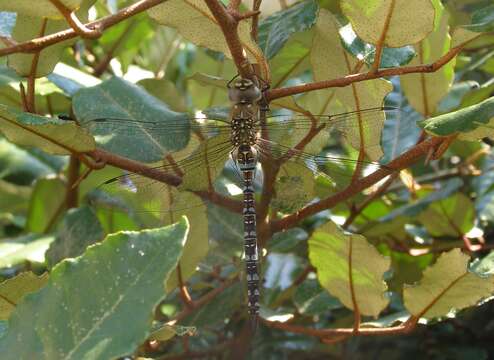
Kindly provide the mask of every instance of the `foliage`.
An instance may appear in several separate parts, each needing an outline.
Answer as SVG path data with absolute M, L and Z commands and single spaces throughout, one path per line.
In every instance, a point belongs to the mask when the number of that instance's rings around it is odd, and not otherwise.
M 492 329 L 494 282 L 493 240 L 494 222 L 493 132 L 494 8 L 489 1 L 373 0 L 230 1 L 206 0 L 129 1 L 59 0 L 0 0 L 0 351 L 2 359 L 227 358 L 233 357 L 271 359 L 386 358 L 488 359 L 494 356 Z M 270 150 L 294 149 L 289 162 L 262 165 L 254 181 L 263 277 L 260 321 L 254 334 L 246 312 L 241 186 L 237 169 L 228 160 L 231 152 L 227 84 L 237 74 L 271 86 L 264 94 L 274 116 L 268 120 Z M 330 132 L 313 124 L 332 124 Z

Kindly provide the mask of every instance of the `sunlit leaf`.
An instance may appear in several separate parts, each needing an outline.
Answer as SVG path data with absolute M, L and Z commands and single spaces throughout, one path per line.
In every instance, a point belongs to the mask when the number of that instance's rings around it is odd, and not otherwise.
M 356 33 L 365 41 L 372 44 L 378 44 L 383 38 L 385 46 L 392 47 L 399 47 L 416 43 L 424 38 L 428 33 L 432 31 L 434 24 L 434 8 L 431 0 L 417 0 L 413 1 L 403 0 L 344 0 L 341 4 L 342 9 L 346 17 L 348 17 Z M 389 25 L 385 25 L 389 17 Z
M 4 239 L 0 244 L 0 268 L 11 267 L 26 262 L 26 261 L 39 263 L 44 261 L 44 253 L 48 248 L 50 243 L 54 240 L 54 236 L 48 235 L 45 236 L 32 234 L 31 235 L 27 235 L 16 238 L 8 239 Z
M 148 10 L 149 15 L 154 19 L 161 24 L 176 28 L 182 36 L 197 45 L 221 52 L 230 57 L 232 57 L 220 27 L 205 2 L 198 0 L 169 0 Z M 252 39 L 250 33 L 250 20 L 244 20 L 239 23 L 238 32 L 240 40 L 248 58 L 254 62 L 262 62 L 263 57 L 262 52 L 258 46 Z M 169 15 L 174 13 L 174 17 Z M 263 73 L 267 72 L 264 69 Z
M 440 100 L 447 94 L 454 80 L 454 68 L 456 61 L 454 59 L 431 74 L 410 74 L 401 76 L 400 80 L 401 86 L 411 106 L 417 111 L 426 117 L 435 113 Z M 414 45 L 417 56 L 411 61 L 410 66 L 433 63 L 450 50 L 450 45 L 451 39 L 449 34 L 448 17 L 441 4 L 436 8 L 436 16 L 440 21 L 433 31 L 425 39 Z
M 473 306 L 478 303 L 481 299 L 491 296 L 494 292 L 494 283 L 492 278 L 482 278 L 468 270 L 468 266 L 469 256 L 462 253 L 460 249 L 455 249 L 441 255 L 434 265 L 425 270 L 422 279 L 417 285 L 404 288 L 404 300 L 406 308 L 413 315 L 418 317 L 433 318 L 447 315 L 451 311 L 457 311 L 467 307 Z
M 19 0 L 15 1 L 5 0 L 0 0 L 0 10 L 5 11 L 17 12 L 18 14 L 32 16 L 32 17 L 63 18 L 63 17 L 59 10 L 55 7 L 51 1 L 47 0 L 40 0 L 35 2 L 28 0 Z M 67 8 L 73 11 L 77 9 L 81 6 L 82 0 L 61 0 L 60 2 Z
M 448 236 L 459 237 L 465 234 L 472 229 L 474 225 L 475 215 L 474 205 L 470 199 L 461 193 L 457 193 L 451 197 L 432 203 L 418 218 L 432 236 Z
M 18 42 L 28 41 L 35 38 L 52 34 L 70 28 L 65 19 L 49 19 L 40 17 L 47 10 L 54 8 L 49 1 L 43 0 L 42 3 L 51 4 L 48 6 L 41 6 L 43 10 L 39 10 L 38 6 L 34 7 L 30 5 L 32 1 L 26 0 L 21 2 L 24 8 L 31 9 L 24 14 L 18 14 L 15 26 L 12 33 L 12 38 Z M 64 49 L 74 43 L 76 39 L 69 39 L 44 48 L 37 54 L 13 54 L 8 56 L 8 65 L 16 70 L 17 73 L 22 76 L 27 76 L 32 72 L 33 66 L 33 62 L 37 58 L 35 70 L 35 76 L 40 77 L 44 76 L 52 72 L 60 57 Z M 88 10 L 96 0 L 71 0 L 74 7 L 80 7 L 76 12 L 81 21 L 86 21 Z M 41 2 L 36 2 L 37 5 L 41 5 Z M 3 1 L 13 3 L 8 0 Z M 60 14 L 57 11 L 56 15 Z
M 334 223 L 330 222 L 317 230 L 309 240 L 309 257 L 312 264 L 317 270 L 319 282 L 331 295 L 335 296 L 347 307 L 355 310 L 356 305 L 362 315 L 376 316 L 386 307 L 389 301 L 384 295 L 387 288 L 382 275 L 389 269 L 390 260 L 383 257 L 363 236 L 355 234 L 344 234 Z
M 315 34 L 311 56 L 311 62 L 315 80 L 322 80 L 336 79 L 353 73 L 358 60 L 351 58 L 341 44 L 338 34 L 338 30 L 335 18 L 327 10 L 321 9 L 315 29 Z M 353 84 L 344 88 L 334 90 L 334 94 L 328 91 L 325 103 L 328 108 L 334 109 L 333 101 L 338 100 L 343 106 L 343 111 L 353 111 L 378 107 L 382 106 L 385 96 L 392 91 L 391 83 L 382 79 L 377 79 Z M 384 112 L 381 120 L 374 119 L 373 123 L 369 126 L 355 124 L 348 126 L 345 135 L 350 144 L 356 149 L 360 149 L 363 145 L 366 155 L 372 160 L 377 160 L 383 155 L 380 145 L 380 139 L 385 117 Z M 318 114 L 328 113 L 330 109 L 323 108 Z M 364 120 L 357 117 L 351 121 L 358 122 Z
M 0 347 L 5 359 L 31 358 L 48 359 L 60 358 L 73 359 L 81 358 L 106 359 L 118 357 L 133 352 L 136 348 L 149 334 L 153 309 L 164 295 L 163 282 L 176 265 L 184 244 L 187 231 L 187 222 L 183 219 L 180 223 L 168 227 L 138 232 L 124 232 L 108 236 L 102 243 L 92 246 L 80 257 L 75 260 L 62 262 L 53 269 L 48 284 L 39 292 L 29 297 L 15 310 L 10 319 L 8 332 L 0 341 Z M 126 331 L 116 332 L 124 326 Z

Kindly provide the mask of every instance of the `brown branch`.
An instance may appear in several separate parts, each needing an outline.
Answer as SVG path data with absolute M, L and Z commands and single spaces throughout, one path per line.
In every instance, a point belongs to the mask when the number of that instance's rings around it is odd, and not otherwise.
M 240 76 L 246 78 L 251 78 L 253 75 L 253 70 L 251 65 L 247 58 L 244 55 L 244 50 L 237 31 L 239 20 L 234 17 L 218 0 L 204 0 L 206 3 L 209 9 L 215 18 L 223 33 L 233 59 L 238 70 Z
M 269 90 L 266 95 L 268 101 L 271 101 L 280 98 L 316 90 L 334 87 L 344 87 L 350 84 L 357 82 L 379 78 L 389 76 L 401 75 L 413 73 L 428 73 L 436 71 L 450 61 L 464 48 L 460 46 L 452 49 L 432 64 L 403 67 L 398 67 L 388 68 L 376 71 L 371 71 L 364 73 L 353 74 L 340 78 L 316 82 L 289 87 Z
M 28 112 L 28 107 L 26 91 L 24 84 L 21 81 L 19 84 L 19 88 L 20 92 L 21 102 L 22 108 L 24 112 Z
M 354 314 L 354 325 L 353 327 L 354 333 L 358 333 L 359 329 L 360 329 L 361 317 L 359 306 L 356 296 L 353 278 L 353 241 L 351 238 L 349 242 L 348 265 L 348 272 L 350 291 L 351 298 Z
M 25 95 L 26 105 L 27 111 L 32 113 L 36 113 L 35 106 L 35 85 L 37 68 L 39 60 L 40 55 L 41 51 L 37 51 L 33 56 L 30 69 L 29 74 L 27 78 L 27 91 Z M 43 36 L 46 30 L 47 22 L 46 17 L 42 22 L 40 31 L 39 36 Z
M 77 207 L 78 201 L 78 189 L 79 177 L 80 161 L 77 157 L 72 155 L 70 158 L 69 165 L 67 171 L 68 175 L 68 179 L 66 189 L 65 204 L 67 209 L 73 208 Z
M 66 20 L 72 29 L 80 36 L 86 38 L 90 38 L 92 39 L 100 37 L 102 34 L 100 27 L 94 27 L 91 29 L 85 26 L 77 17 L 74 11 L 68 8 L 59 0 L 49 0 L 58 10 Z
M 262 1 L 263 0 L 254 0 L 253 2 L 252 11 L 257 12 L 259 12 L 257 14 L 252 17 L 251 32 L 251 36 L 254 40 L 256 43 L 258 40 L 258 30 L 259 20 L 260 8 Z
M 341 337 L 341 335 L 356 335 L 355 329 L 351 328 L 319 329 L 315 329 L 276 321 L 271 321 L 261 318 L 260 319 L 266 326 L 295 333 L 303 334 L 329 340 L 332 337 Z M 358 330 L 357 334 L 364 336 L 373 336 L 392 335 L 405 334 L 410 332 L 417 326 L 418 318 L 412 316 L 404 323 L 398 326 L 382 328 L 370 328 L 365 327 Z M 347 338 L 345 337 L 340 339 Z
M 295 226 L 300 220 L 324 210 L 328 209 L 334 206 L 338 203 L 351 197 L 396 171 L 400 170 L 409 166 L 427 154 L 430 149 L 434 149 L 442 143 L 443 138 L 432 138 L 417 145 L 405 153 L 401 155 L 389 163 L 386 168 L 381 168 L 352 184 L 340 192 L 316 203 L 307 206 L 295 213 L 278 220 L 271 223 L 271 232 L 274 233 Z
M 366 199 L 358 208 L 353 209 L 350 215 L 342 226 L 342 228 L 347 229 L 364 209 L 377 198 L 383 194 L 400 174 L 398 172 L 389 176 L 389 177 L 385 182 L 378 190 L 374 192 L 369 196 Z
M 182 275 L 181 267 L 180 262 L 177 266 L 178 286 L 180 292 L 180 296 L 182 300 L 187 308 L 193 308 L 193 302 L 185 284 L 184 283 Z
M 124 170 L 144 176 L 175 187 L 179 186 L 183 180 L 179 177 L 162 171 L 157 167 L 150 167 L 141 163 L 106 151 L 101 149 L 97 149 L 87 153 L 91 158 L 101 163 L 112 165 Z M 203 199 L 215 204 L 226 208 L 233 212 L 242 213 L 242 204 L 241 202 L 224 196 L 216 192 L 200 191 L 191 191 L 195 194 Z
M 73 28 L 69 29 L 20 43 L 13 46 L 0 49 L 0 56 L 3 56 L 15 53 L 28 53 L 38 51 L 49 46 L 65 40 L 77 37 L 79 35 Z M 99 20 L 87 23 L 85 26 L 90 29 L 94 29 L 98 28 L 102 32 L 109 27 L 117 24 L 122 21 L 139 13 L 147 10 L 166 1 L 167 0 L 141 0 L 121 10 L 114 14 L 104 17 Z
M 192 301 L 192 307 L 187 307 L 174 317 L 174 319 L 168 322 L 173 324 L 181 320 L 189 315 L 198 308 L 202 307 L 213 300 L 217 296 L 234 284 L 239 280 L 238 276 L 233 278 L 225 280 L 220 286 L 209 292 L 197 300 Z

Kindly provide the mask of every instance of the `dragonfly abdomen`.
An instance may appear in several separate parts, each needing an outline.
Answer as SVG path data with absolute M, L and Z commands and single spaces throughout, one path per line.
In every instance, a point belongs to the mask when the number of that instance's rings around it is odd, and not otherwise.
M 243 182 L 243 199 L 244 248 L 246 272 L 248 311 L 251 316 L 252 325 L 255 329 L 260 306 L 259 302 L 260 294 L 259 284 L 260 280 L 258 257 L 257 238 L 256 215 L 253 181 L 258 160 L 258 153 L 254 146 L 257 140 L 256 131 L 256 125 L 258 108 L 257 103 L 261 97 L 261 92 L 252 81 L 245 79 L 238 79 L 230 89 L 230 99 L 234 102 L 231 117 L 231 141 L 234 148 L 232 155 L 242 174 Z

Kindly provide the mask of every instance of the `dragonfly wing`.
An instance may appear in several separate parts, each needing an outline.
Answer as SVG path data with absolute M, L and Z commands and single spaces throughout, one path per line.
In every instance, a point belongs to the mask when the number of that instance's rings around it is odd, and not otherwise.
M 315 179 L 319 177 L 324 185 L 324 193 L 328 195 L 341 190 L 349 185 L 356 175 L 357 170 L 362 176 L 380 169 L 388 169 L 385 165 L 370 161 L 361 161 L 337 156 L 327 153 L 322 153 L 318 155 L 314 155 L 265 140 L 258 143 L 257 148 L 261 162 L 269 162 L 278 164 L 279 168 L 276 184 L 276 192 L 272 205 L 280 209 L 291 212 L 295 211 L 309 202 L 315 197 L 316 190 L 315 185 Z
M 195 119 L 191 118 L 186 114 L 172 113 L 175 115 L 151 120 L 120 117 L 113 117 L 95 118 L 91 120 L 79 120 L 80 125 L 88 130 L 95 138 L 99 146 L 106 150 L 134 160 L 149 163 L 161 160 L 164 155 L 187 149 L 191 139 L 195 135 L 204 139 L 212 135 L 229 133 L 230 128 L 227 123 L 214 120 L 202 120 L 203 123 L 197 123 Z
M 270 116 L 267 121 L 266 125 L 261 126 L 261 132 L 265 138 L 289 147 L 293 147 L 304 140 L 307 136 L 312 135 L 312 141 L 305 143 L 305 151 L 311 153 L 319 153 L 327 143 L 330 135 L 337 133 L 350 145 L 357 150 L 363 149 L 368 158 L 375 161 L 379 159 L 383 154 L 380 144 L 382 131 L 386 117 L 400 112 L 400 109 L 379 107 L 364 110 L 331 115 L 316 115 L 310 116 L 284 115 Z

